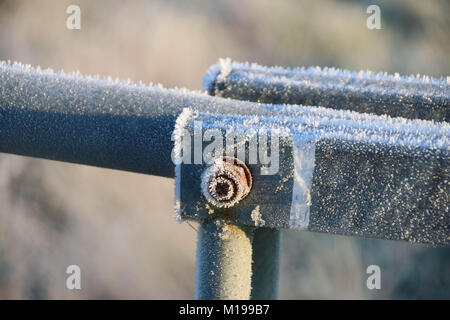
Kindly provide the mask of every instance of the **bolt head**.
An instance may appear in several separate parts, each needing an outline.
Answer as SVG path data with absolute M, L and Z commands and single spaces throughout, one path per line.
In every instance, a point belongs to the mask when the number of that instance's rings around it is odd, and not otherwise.
M 218 208 L 229 208 L 235 205 L 249 194 L 252 184 L 252 179 L 250 171 L 245 163 L 235 158 L 224 157 L 215 160 L 215 162 L 204 171 L 202 175 L 201 189 L 203 194 L 209 203 Z

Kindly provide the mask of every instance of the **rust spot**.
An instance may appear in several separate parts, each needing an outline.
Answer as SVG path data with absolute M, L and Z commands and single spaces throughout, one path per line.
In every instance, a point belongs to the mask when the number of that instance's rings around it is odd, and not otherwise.
M 214 164 L 206 169 L 202 176 L 202 192 L 206 199 L 213 205 L 220 208 L 228 208 L 233 206 L 247 196 L 250 191 L 252 184 L 252 177 L 249 169 L 243 162 L 234 158 L 223 157 L 225 158 L 215 160 Z

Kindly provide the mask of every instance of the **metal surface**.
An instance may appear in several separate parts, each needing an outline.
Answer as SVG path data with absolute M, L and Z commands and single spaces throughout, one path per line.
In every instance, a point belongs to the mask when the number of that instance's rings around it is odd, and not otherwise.
M 227 61 L 221 61 L 210 69 L 204 80 L 204 88 L 209 94 L 222 97 L 266 103 L 316 105 L 333 108 L 415 119 L 415 118 L 439 121 L 448 121 L 450 112 L 448 103 L 450 94 L 447 80 L 426 79 L 392 77 L 385 75 L 374 76 L 369 73 L 356 73 L 345 71 L 313 68 L 291 70 L 279 68 L 270 68 Z M 277 297 L 281 230 L 260 228 L 254 231 L 253 254 L 252 299 L 273 299 Z M 346 218 L 340 226 L 336 227 L 339 218 L 322 213 L 319 220 L 320 224 L 316 227 L 318 231 L 330 232 L 330 225 L 337 233 L 365 235 L 369 232 L 382 238 L 409 238 L 411 228 L 400 227 L 396 232 L 389 231 L 385 226 L 388 219 L 378 225 L 364 226 L 371 219 L 367 216 L 358 221 L 356 228 L 352 217 Z M 440 226 L 444 231 L 438 240 L 430 240 L 448 244 L 449 231 L 448 224 L 448 208 L 444 206 L 439 207 L 443 214 L 439 217 L 445 222 Z M 442 179 L 431 179 L 438 182 L 439 188 L 446 188 L 445 180 L 448 175 L 448 162 L 444 162 L 439 171 Z M 375 175 L 371 182 L 377 179 L 377 174 L 368 166 L 363 167 L 357 165 L 355 173 L 367 171 Z M 334 197 L 327 194 L 331 188 L 324 188 L 321 195 L 327 203 Z M 419 209 L 413 219 L 422 219 L 430 212 L 425 209 L 422 216 Z M 351 212 L 355 203 L 347 207 L 338 198 L 336 205 L 340 203 Z M 322 167 L 333 167 L 335 158 Z M 384 195 L 384 205 L 390 206 L 391 202 Z M 380 177 L 390 173 L 382 170 L 377 172 Z M 349 180 L 339 185 L 343 188 L 348 188 Z M 377 192 L 372 195 L 372 199 L 383 195 Z M 358 188 L 353 188 L 346 193 L 358 192 Z M 367 157 L 367 161 L 373 162 L 374 155 Z M 400 180 L 412 179 L 402 174 Z M 440 198 L 447 202 L 445 195 L 441 194 Z M 431 233 L 422 229 L 422 235 Z M 432 226 L 439 218 L 433 222 L 427 221 Z M 419 237 L 419 241 L 423 241 L 425 237 Z M 386 181 L 386 187 L 392 181 Z M 329 157 L 327 152 L 322 156 Z M 404 160 L 400 160 L 404 164 L 408 162 Z M 341 176 L 345 173 L 341 169 Z M 317 176 L 322 178 L 325 174 Z M 309 228 L 314 230 L 314 225 Z M 413 167 L 416 163 L 410 163 Z M 401 192 L 406 188 L 400 188 Z M 363 196 L 360 200 L 366 200 Z M 393 174 L 402 173 L 398 171 Z
M 39 69 L 16 63 L 0 62 L 0 152 L 10 153 L 136 172 L 167 177 L 174 177 L 174 167 L 171 157 L 173 143 L 171 139 L 176 119 L 184 107 L 217 113 L 252 114 L 257 104 L 215 98 L 196 92 L 189 92 L 185 90 L 165 89 L 159 86 L 152 86 L 97 77 L 91 77 Z
M 223 158 L 216 159 L 212 165 L 206 169 L 202 176 L 202 193 L 210 204 L 219 208 L 228 208 L 236 205 L 249 194 L 252 184 L 252 178 L 251 173 L 245 163 L 235 158 L 229 158 L 225 157 Z
M 174 177 L 174 166 L 171 160 L 172 134 L 183 108 L 190 108 L 196 120 L 201 120 L 204 127 L 225 130 L 232 125 L 241 128 L 270 128 L 290 131 L 280 139 L 280 170 L 274 175 L 254 174 L 261 171 L 261 165 L 249 165 L 254 177 L 251 194 L 241 201 L 236 211 L 237 222 L 248 225 L 262 224 L 251 217 L 257 208 L 266 227 L 281 228 L 299 227 L 291 223 L 295 187 L 293 173 L 300 172 L 296 166 L 295 157 L 302 154 L 302 143 L 313 137 L 314 164 L 309 191 L 310 200 L 307 230 L 445 245 L 449 243 L 448 189 L 449 163 L 449 123 L 391 118 L 331 109 L 302 106 L 269 105 L 211 97 L 201 94 L 69 74 L 69 75 L 1 62 L 0 67 L 0 151 L 170 177 Z M 202 220 L 210 214 L 199 189 L 201 174 L 206 167 L 195 164 L 181 164 L 179 170 L 179 209 L 182 218 Z M 431 114 L 446 114 L 448 102 L 445 94 L 440 96 L 440 108 L 431 108 Z M 193 121 L 189 119 L 179 122 L 179 127 L 190 127 Z M 441 90 L 447 93 L 448 87 L 443 82 Z M 435 86 L 435 80 L 430 80 L 431 86 Z
M 253 261 L 252 270 L 252 283 L 251 300 L 273 300 L 278 298 L 278 288 L 280 268 L 280 255 L 282 231 L 283 230 L 266 228 L 256 228 L 253 235 L 253 250 L 252 257 Z
M 252 226 L 261 225 L 260 221 L 264 221 L 264 226 L 274 228 L 290 228 L 330 233 L 445 245 L 449 245 L 450 223 L 448 212 L 450 154 L 449 149 L 449 126 L 425 121 L 397 119 L 341 111 L 336 113 L 332 110 L 290 106 L 286 111 L 284 118 L 259 118 L 256 126 L 263 126 L 272 130 L 289 130 L 285 135 L 280 135 L 279 156 L 279 170 L 275 175 L 261 175 L 261 165 L 248 165 L 253 175 L 252 192 L 236 206 L 232 217 L 237 223 Z M 197 186 L 201 185 L 201 174 L 205 169 L 204 165 L 181 164 L 177 178 L 179 211 L 183 219 L 201 220 L 221 210 L 209 207 Z M 201 122 L 204 128 L 221 129 L 224 136 L 231 122 L 236 130 L 247 128 L 254 117 L 197 113 L 195 117 L 185 122 L 185 130 L 193 132 L 193 122 Z M 254 219 L 256 210 L 259 214 L 259 219 Z
M 233 62 L 226 58 L 210 68 L 203 82 L 203 88 L 213 95 L 227 98 L 275 104 L 313 105 L 337 109 L 407 118 L 440 121 L 450 121 L 450 78 L 437 79 L 426 76 L 411 76 L 389 75 L 385 73 L 375 73 L 368 71 L 356 72 L 331 68 L 308 67 L 304 68 L 296 68 L 268 67 L 247 63 Z
M 252 228 L 246 227 L 240 227 L 230 222 L 224 217 L 214 218 L 204 220 L 200 225 L 198 235 L 196 270 L 195 295 L 195 299 L 214 299 L 227 300 L 231 299 L 248 300 L 251 294 L 252 258 L 252 246 L 253 232 Z
M 5 152 L 138 172 L 176 178 L 176 208 L 181 219 L 192 219 L 200 222 L 197 254 L 196 299 L 271 299 L 277 296 L 279 264 L 280 228 L 293 228 L 312 231 L 444 245 L 450 245 L 449 195 L 450 129 L 448 122 L 450 89 L 445 79 L 411 78 L 334 70 L 304 69 L 299 70 L 273 69 L 224 61 L 211 69 L 204 81 L 205 89 L 218 96 L 272 103 L 314 104 L 334 108 L 330 109 L 305 106 L 272 105 L 209 97 L 203 94 L 63 73 L 0 62 L 0 152 Z M 175 139 L 175 160 L 178 154 L 177 141 L 181 132 L 195 133 L 195 123 L 203 125 L 203 129 L 215 129 L 225 136 L 227 130 L 245 130 L 252 128 L 259 134 L 263 128 L 271 134 L 270 154 L 279 155 L 276 171 L 267 175 L 267 164 L 248 164 L 252 177 L 252 191 L 239 194 L 239 205 L 214 207 L 207 200 L 211 179 L 202 175 L 207 167 L 195 151 L 196 137 L 193 144 L 194 162 L 172 164 L 172 146 Z M 229 194 L 220 183 L 214 185 L 216 194 L 221 199 Z M 238 184 L 246 174 L 231 170 Z M 199 148 L 203 150 L 206 144 L 201 135 Z M 243 162 L 249 159 L 249 150 L 245 150 Z M 272 141 L 280 142 L 275 148 Z

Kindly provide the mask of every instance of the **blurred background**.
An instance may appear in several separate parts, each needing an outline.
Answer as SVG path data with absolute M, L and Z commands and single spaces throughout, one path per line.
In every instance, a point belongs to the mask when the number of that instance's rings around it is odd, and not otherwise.
M 0 58 L 53 69 L 103 75 L 193 89 L 201 89 L 201 80 L 207 68 L 221 57 L 267 65 L 298 66 L 330 66 L 356 70 L 364 69 L 404 74 L 424 74 L 437 77 L 450 75 L 450 2 L 445 0 L 348 1 L 198 0 L 191 1 L 47 0 L 0 0 Z M 195 264 L 196 226 L 175 222 L 173 215 L 174 180 L 169 179 L 4 154 L 0 154 L 0 299 L 74 299 L 121 298 L 178 299 L 193 298 Z M 306 298 L 347 299 L 450 298 L 450 249 L 398 242 L 286 231 L 283 240 L 280 286 L 280 298 L 302 299 Z M 72 264 L 80 265 L 82 275 L 81 290 L 66 290 L 66 267 Z M 81 30 L 66 29 L 67 8 L 71 3 L 81 7 Z M 381 290 L 368 290 L 366 268 L 373 263 L 381 267 Z M 381 7 L 381 30 L 368 30 L 366 9 L 372 3 Z

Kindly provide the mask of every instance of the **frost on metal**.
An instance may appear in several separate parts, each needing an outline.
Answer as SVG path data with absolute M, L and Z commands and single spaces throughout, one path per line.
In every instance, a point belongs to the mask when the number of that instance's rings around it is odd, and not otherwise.
M 254 64 L 222 60 L 211 68 L 204 80 L 203 89 L 213 96 L 273 104 L 275 119 L 258 116 L 256 121 L 263 125 L 277 122 L 291 132 L 291 157 L 288 161 L 293 163 L 293 173 L 279 180 L 280 184 L 274 192 L 282 192 L 287 188 L 292 189 L 292 201 L 289 210 L 289 227 L 321 232 L 450 245 L 450 218 L 448 214 L 449 156 L 450 77 L 434 78 L 427 76 L 404 76 L 366 71 L 356 72 L 331 68 L 308 67 L 300 68 L 266 67 Z M 278 203 L 273 207 L 282 212 L 284 207 Z M 260 104 L 260 109 L 270 109 L 264 104 Z M 246 121 L 252 123 L 256 117 Z M 269 219 L 269 226 L 275 222 Z M 277 106 L 284 109 L 280 113 Z
M 249 227 L 238 227 L 221 219 L 210 219 L 199 225 L 197 253 L 197 258 L 195 299 L 249 299 L 252 285 L 251 279 L 252 273 L 252 246 L 253 234 Z
M 265 226 L 265 222 L 263 218 L 262 217 L 260 210 L 260 206 L 258 204 L 251 212 L 251 217 L 254 222 L 255 227 L 261 227 Z
M 192 110 L 188 108 L 184 108 L 179 116 L 176 121 L 174 130 L 172 134 L 172 141 L 174 141 L 174 146 L 172 152 L 172 161 L 175 165 L 175 189 L 174 206 L 175 218 L 178 222 L 182 222 L 181 215 L 181 196 L 180 192 L 181 176 L 181 164 L 183 155 L 182 152 L 183 148 L 182 143 L 183 131 L 188 121 L 195 117 L 195 115 Z
M 280 172 L 271 176 L 261 176 L 259 165 L 249 166 L 252 171 L 254 180 L 252 191 L 244 200 L 233 208 L 233 214 L 239 223 L 251 226 L 260 225 L 264 220 L 264 226 L 274 228 L 293 228 L 313 231 L 440 244 L 449 244 L 450 224 L 448 213 L 448 186 L 450 151 L 450 124 L 442 122 L 396 118 L 317 107 L 295 106 L 260 105 L 252 114 L 245 115 L 199 112 L 194 120 L 202 123 L 204 129 L 219 129 L 224 135 L 228 130 L 257 129 L 262 127 L 283 132 L 280 136 Z M 206 167 L 182 163 L 181 202 L 185 205 L 181 213 L 183 218 L 200 220 L 209 216 L 201 193 L 194 193 L 195 186 L 201 184 L 200 177 Z M 185 129 L 193 133 L 194 121 L 187 121 Z
M 236 99 L 275 104 L 315 105 L 337 109 L 342 109 L 381 115 L 385 114 L 395 117 L 441 121 L 450 121 L 450 77 L 436 78 L 418 75 L 402 76 L 398 74 L 376 73 L 369 71 L 363 71 L 357 72 L 333 68 L 305 67 L 298 68 L 266 67 L 255 64 L 234 62 L 227 59 L 221 59 L 219 63 L 211 67 L 204 78 L 203 89 L 212 95 Z
M 0 62 L 0 152 L 4 152 L 144 173 L 176 178 L 181 182 L 177 191 L 177 204 L 181 218 L 201 220 L 212 215 L 201 192 L 201 175 L 207 166 L 200 164 L 182 164 L 176 168 L 171 159 L 173 144 L 171 139 L 174 128 L 185 129 L 192 133 L 195 121 L 201 121 L 204 128 L 216 128 L 225 133 L 227 129 L 264 129 L 280 132 L 279 155 L 280 169 L 273 175 L 261 175 L 262 164 L 248 165 L 254 177 L 252 192 L 234 208 L 232 216 L 248 226 L 255 226 L 253 211 L 259 204 L 260 218 L 265 221 L 265 227 L 291 228 L 290 220 L 307 221 L 307 216 L 292 208 L 293 199 L 299 199 L 303 209 L 310 208 L 307 230 L 314 231 L 449 245 L 450 239 L 448 207 L 449 173 L 449 123 L 441 121 L 448 115 L 448 83 L 442 79 L 401 78 L 397 81 L 390 76 L 362 74 L 358 80 L 358 74 L 350 73 L 345 88 L 364 80 L 366 84 L 354 92 L 337 90 L 333 100 L 337 108 L 255 103 L 208 96 L 204 94 L 97 77 L 86 77 L 76 73 L 68 74 L 11 63 Z M 241 75 L 232 62 L 224 61 L 219 70 L 226 85 L 223 92 L 232 93 L 234 89 L 228 85 L 233 78 L 239 83 Z M 357 100 L 364 106 L 389 106 L 388 114 L 376 115 L 345 110 L 345 105 L 358 106 Z M 272 96 L 271 81 L 254 88 L 250 87 L 262 101 Z M 305 139 L 314 145 L 314 168 L 306 149 L 294 142 Z M 276 70 L 281 78 L 295 78 L 296 72 Z M 277 95 L 278 89 L 273 92 L 280 103 L 291 94 Z M 383 102 L 391 94 L 397 105 Z M 260 95 L 260 88 L 267 85 L 267 97 Z M 257 72 L 268 78 L 274 76 L 262 69 Z M 404 88 L 405 96 L 395 95 Z M 322 78 L 311 70 L 306 73 Z M 301 160 L 296 165 L 294 156 Z M 176 147 L 173 155 L 180 154 Z M 296 182 L 298 192 L 293 190 Z
M 224 59 L 220 59 L 219 62 L 211 67 L 204 76 L 202 86 L 204 90 L 211 94 L 213 94 L 215 90 L 216 85 L 220 86 L 219 84 L 224 82 L 232 70 L 232 62 L 230 58 L 226 58 Z
M 203 94 L 182 89 L 166 89 L 159 85 L 145 85 L 141 82 L 137 83 L 97 76 L 83 76 L 78 72 L 72 73 L 56 72 L 50 69 L 43 69 L 18 63 L 0 62 L 0 152 L 6 152 L 138 172 L 173 177 L 173 165 L 170 160 L 171 144 L 170 137 L 177 117 L 186 105 L 202 107 L 211 100 Z
M 201 177 L 201 190 L 207 201 L 217 208 L 231 208 L 248 195 L 252 184 L 248 185 L 245 178 L 246 174 L 243 168 L 233 164 L 222 158 L 218 158 L 203 173 Z

